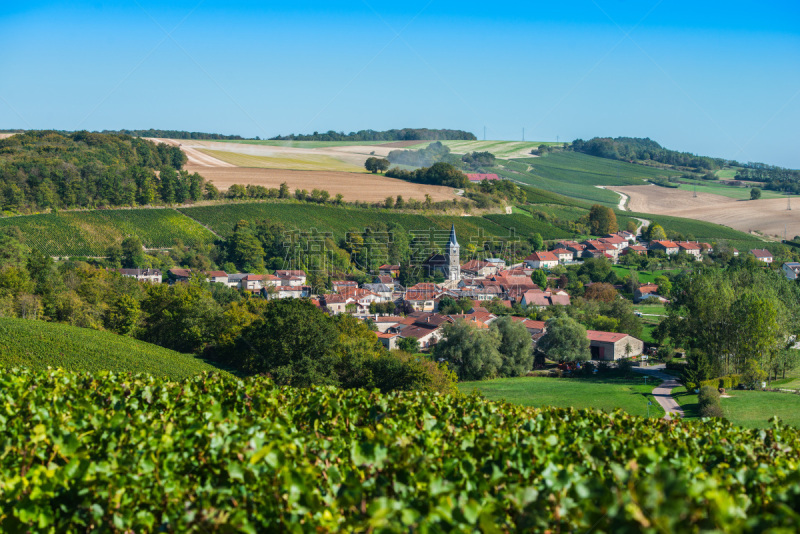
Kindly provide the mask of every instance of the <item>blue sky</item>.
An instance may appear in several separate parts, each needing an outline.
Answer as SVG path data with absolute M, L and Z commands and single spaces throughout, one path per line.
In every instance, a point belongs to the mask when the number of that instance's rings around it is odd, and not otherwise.
M 1 4 L 0 22 L 0 128 L 109 129 L 163 128 L 269 137 L 277 134 L 417 127 L 465 129 L 492 139 L 520 139 L 524 127 L 527 140 L 568 140 L 610 135 L 649 137 L 670 148 L 703 154 L 800 168 L 800 3 L 793 1 L 771 3 L 604 0 L 563 2 L 459 2 L 436 0 L 320 2 L 220 1 L 80 1 Z

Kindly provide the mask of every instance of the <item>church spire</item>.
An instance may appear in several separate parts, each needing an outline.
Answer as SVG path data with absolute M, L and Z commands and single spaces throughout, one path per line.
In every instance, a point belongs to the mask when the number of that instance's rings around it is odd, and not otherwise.
M 456 238 L 456 234 L 454 224 L 452 224 L 451 229 L 449 241 L 450 246 L 451 245 L 458 245 Z

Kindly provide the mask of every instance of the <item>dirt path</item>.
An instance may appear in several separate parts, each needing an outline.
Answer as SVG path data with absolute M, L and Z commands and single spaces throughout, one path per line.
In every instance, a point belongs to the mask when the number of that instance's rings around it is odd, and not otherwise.
M 681 386 L 673 376 L 662 372 L 663 364 L 647 368 L 635 368 L 634 371 L 663 380 L 652 392 L 653 396 L 665 411 L 664 419 L 672 419 L 673 415 L 681 418 L 685 416 L 682 408 L 672 396 L 672 390 L 677 387 Z
M 628 211 L 626 205 L 629 200 L 629 196 L 621 192 L 612 189 L 605 186 L 598 185 L 594 187 L 601 189 L 605 189 L 610 190 L 618 194 L 620 198 L 618 209 L 621 211 Z

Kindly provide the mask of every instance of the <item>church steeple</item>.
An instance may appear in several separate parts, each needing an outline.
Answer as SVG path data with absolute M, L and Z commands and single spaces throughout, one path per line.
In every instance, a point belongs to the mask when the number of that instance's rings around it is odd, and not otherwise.
M 460 262 L 460 247 L 457 241 L 454 224 L 451 227 L 449 242 L 447 248 L 447 278 L 452 281 L 456 281 L 461 279 Z
M 456 234 L 454 224 L 452 224 L 451 229 L 449 241 L 449 244 L 458 246 L 458 244 L 456 238 Z

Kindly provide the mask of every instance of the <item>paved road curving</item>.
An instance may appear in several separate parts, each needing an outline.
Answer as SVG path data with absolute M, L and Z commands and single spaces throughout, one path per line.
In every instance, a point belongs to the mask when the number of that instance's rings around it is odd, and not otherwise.
M 673 376 L 662 372 L 664 365 L 659 365 L 647 368 L 634 368 L 634 371 L 663 380 L 660 385 L 653 390 L 652 394 L 656 400 L 666 412 L 664 418 L 671 419 L 673 415 L 679 417 L 684 417 L 683 410 L 671 394 L 673 389 L 681 386 Z

